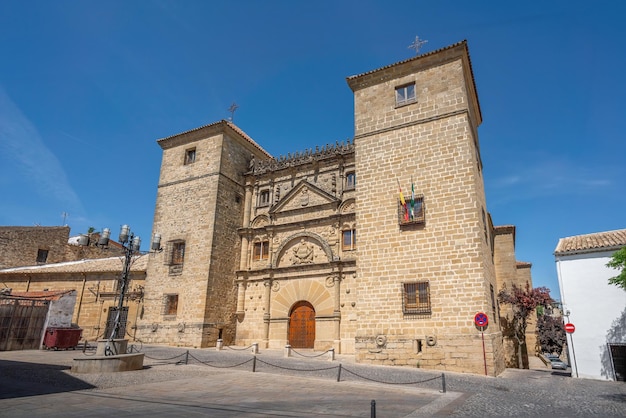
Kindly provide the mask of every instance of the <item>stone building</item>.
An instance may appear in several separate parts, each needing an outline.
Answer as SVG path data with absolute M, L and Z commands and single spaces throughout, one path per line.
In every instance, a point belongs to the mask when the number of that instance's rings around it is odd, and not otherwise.
M 262 347 L 324 350 L 332 348 L 341 353 L 355 355 L 356 361 L 498 375 L 505 367 L 505 353 L 496 297 L 501 282 L 516 281 L 519 268 L 514 252 L 514 230 L 494 228 L 487 209 L 478 136 L 482 118 L 466 41 L 347 79 L 355 100 L 355 139 L 274 158 L 230 121 L 220 121 L 157 141 L 163 152 L 152 231 L 162 236 L 162 252 L 151 257 L 147 267 L 144 316 L 138 320 L 138 335 L 144 342 L 203 347 L 214 345 L 219 337 L 227 344 L 247 345 L 256 342 Z M 490 315 L 489 326 L 479 330 L 474 323 L 476 313 Z M 506 260 L 505 266 L 497 267 L 497 260 Z M 501 237 L 506 245 L 495 245 Z
M 92 341 L 110 336 L 113 318 L 117 310 L 119 294 L 119 282 L 123 265 L 123 257 L 116 256 L 97 259 L 88 259 L 30 266 L 23 266 L 0 270 L 0 283 L 4 289 L 3 293 L 9 297 L 17 295 L 31 295 L 35 293 L 75 292 L 75 305 L 72 312 L 71 323 L 81 327 L 83 340 Z M 125 330 L 121 331 L 132 340 L 136 335 L 137 318 L 141 316 L 143 309 L 143 289 L 146 276 L 146 267 L 150 254 L 135 258 L 131 266 L 130 277 L 130 286 L 124 306 L 122 316 L 127 319 Z M 2 327 L 6 324 L 0 324 L 0 338 L 2 335 Z
M 515 226 L 511 225 L 493 227 L 494 243 L 494 261 L 496 270 L 497 284 L 498 291 L 504 289 L 511 289 L 514 284 L 519 288 L 533 287 L 531 273 L 532 264 L 518 261 L 515 256 Z M 527 320 L 527 326 L 525 340 L 522 344 L 521 351 L 522 355 L 521 365 L 518 356 L 518 342 L 514 336 L 512 326 L 513 308 L 506 304 L 499 304 L 497 311 L 493 310 L 493 316 L 501 319 L 500 325 L 503 332 L 506 367 L 517 368 L 530 368 L 529 356 L 534 356 L 540 353 L 540 349 L 537 334 L 537 314 L 533 312 Z
M 85 243 L 90 245 L 76 245 L 70 244 L 70 226 L 54 226 L 50 227 L 38 226 L 29 227 L 25 226 L 0 226 L 0 269 L 15 267 L 49 264 L 86 259 L 100 258 L 112 255 L 119 255 L 123 254 L 122 246 L 118 243 L 111 241 L 106 254 L 99 248 L 93 245 L 98 240 L 99 234 L 82 235 L 86 238 Z

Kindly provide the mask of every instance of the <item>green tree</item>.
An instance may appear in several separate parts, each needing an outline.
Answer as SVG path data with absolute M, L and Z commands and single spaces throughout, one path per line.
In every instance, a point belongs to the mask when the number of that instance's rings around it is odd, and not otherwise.
M 528 318 L 540 306 L 546 308 L 554 302 L 550 295 L 550 290 L 545 287 L 540 287 L 531 289 L 527 281 L 525 288 L 519 287 L 513 284 L 511 289 L 503 289 L 498 294 L 498 298 L 501 303 L 508 304 L 512 307 L 513 317 L 507 327 L 507 333 L 515 339 L 516 343 L 518 362 L 518 367 L 523 368 L 524 349 L 526 342 L 525 338 Z
M 624 247 L 619 250 L 615 252 L 612 256 L 611 260 L 606 264 L 607 267 L 615 269 L 621 271 L 618 275 L 609 279 L 609 284 L 615 285 L 622 288 L 624 290 L 626 290 L 626 247 Z

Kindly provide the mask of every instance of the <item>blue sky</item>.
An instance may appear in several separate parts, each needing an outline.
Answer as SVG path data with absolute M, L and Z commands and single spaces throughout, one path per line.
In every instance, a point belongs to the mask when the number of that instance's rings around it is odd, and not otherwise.
M 467 39 L 483 116 L 479 131 L 488 206 L 495 225 L 516 225 L 517 260 L 531 262 L 534 286 L 550 286 L 554 298 L 559 294 L 553 252 L 560 237 L 624 228 L 626 143 L 622 128 L 626 114 L 624 104 L 626 93 L 625 2 L 605 1 L 329 1 L 50 1 L 6 0 L 0 3 L 0 211 L 0 225 L 62 225 L 65 220 L 75 234 L 108 227 L 117 232 L 125 222 L 149 245 L 161 156 L 156 140 L 229 117 L 228 106 L 238 103 L 233 121 L 275 157 L 353 137 L 353 96 L 344 78 L 415 56 L 408 47 L 417 36 L 428 41 L 421 51 L 425 53 Z M 395 184 L 389 187 L 395 200 Z

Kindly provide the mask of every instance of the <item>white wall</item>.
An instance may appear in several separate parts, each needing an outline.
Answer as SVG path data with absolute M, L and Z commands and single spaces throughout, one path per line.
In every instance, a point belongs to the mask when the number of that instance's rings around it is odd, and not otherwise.
M 618 270 L 607 268 L 606 264 L 614 252 L 610 251 L 556 257 L 556 264 L 564 315 L 570 310 L 569 321 L 576 326 L 575 332 L 568 336 L 569 355 L 573 377 L 604 379 L 614 380 L 612 365 L 606 346 L 607 342 L 626 343 L 626 292 L 617 286 L 608 284 L 608 279 L 619 274 Z

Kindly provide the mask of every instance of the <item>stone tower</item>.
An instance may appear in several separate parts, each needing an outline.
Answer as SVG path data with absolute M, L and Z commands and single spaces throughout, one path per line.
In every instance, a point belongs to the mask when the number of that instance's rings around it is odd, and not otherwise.
M 356 226 L 358 230 L 357 267 L 358 294 L 355 351 L 357 361 L 387 364 L 407 364 L 412 366 L 497 375 L 504 369 L 502 335 L 495 315 L 497 286 L 493 257 L 492 227 L 487 211 L 477 129 L 482 120 L 466 41 L 461 43 L 346 79 L 354 93 L 355 113 L 355 170 L 358 176 L 356 199 Z M 474 324 L 474 317 L 479 311 L 489 315 L 490 323 L 482 335 Z M 406 206 L 399 200 L 399 186 L 403 190 Z M 483 357 L 482 336 L 486 345 Z M 415 197 L 411 206 L 412 186 Z
M 227 344 L 233 342 L 235 330 L 236 289 L 234 283 L 234 273 L 239 266 L 240 240 L 237 230 L 243 222 L 245 188 L 243 174 L 248 170 L 252 159 L 266 159 L 270 156 L 239 128 L 225 120 L 157 141 L 163 150 L 152 234 L 160 234 L 162 251 L 153 255 L 147 267 L 147 281 L 145 290 L 146 308 L 138 323 L 138 335 L 143 342 L 199 347 L 213 346 L 220 336 Z

